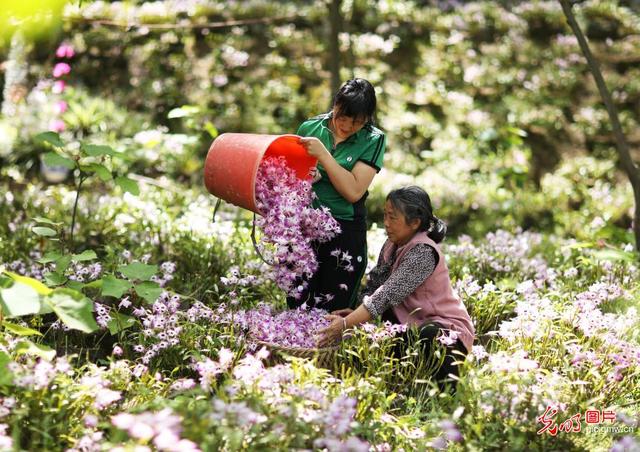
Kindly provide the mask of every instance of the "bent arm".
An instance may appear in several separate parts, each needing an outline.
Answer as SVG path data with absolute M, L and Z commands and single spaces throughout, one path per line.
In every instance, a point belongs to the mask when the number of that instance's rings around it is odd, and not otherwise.
M 376 174 L 376 170 L 370 166 L 360 161 L 356 163 L 352 171 L 349 171 L 339 165 L 335 159 L 328 153 L 319 160 L 328 175 L 331 182 L 335 189 L 350 203 L 354 203 L 361 199 L 368 189 L 373 179 Z
M 437 253 L 429 244 L 418 244 L 407 253 L 398 267 L 389 277 L 370 297 L 365 299 L 362 304 L 370 313 L 372 317 L 377 317 L 391 307 L 399 304 L 429 277 L 434 271 L 437 264 Z

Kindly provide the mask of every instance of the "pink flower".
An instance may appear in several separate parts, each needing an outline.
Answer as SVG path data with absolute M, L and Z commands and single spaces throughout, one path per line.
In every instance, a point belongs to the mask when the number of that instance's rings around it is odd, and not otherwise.
M 446 346 L 450 346 L 455 344 L 458 338 L 459 334 L 459 333 L 453 330 L 449 330 L 449 333 L 447 334 L 443 331 L 441 335 L 437 338 L 440 343 Z
M 69 64 L 65 63 L 57 63 L 54 67 L 53 72 L 53 76 L 57 78 L 59 78 L 71 72 L 71 68 Z
M 116 345 L 113 348 L 113 352 L 112 352 L 114 356 L 120 356 L 123 354 L 123 350 L 120 346 Z
M 49 124 L 49 128 L 50 130 L 58 133 L 64 131 L 66 127 L 65 122 L 59 119 L 53 119 Z
M 57 114 L 61 114 L 67 111 L 68 106 L 67 102 L 63 101 L 57 101 L 54 106 L 54 110 Z
M 56 51 L 56 57 L 59 58 L 72 58 L 75 54 L 74 50 L 70 45 L 66 44 L 61 44 Z
M 57 94 L 61 94 L 64 90 L 66 86 L 65 82 L 62 80 L 58 80 L 53 83 L 52 89 L 52 93 Z

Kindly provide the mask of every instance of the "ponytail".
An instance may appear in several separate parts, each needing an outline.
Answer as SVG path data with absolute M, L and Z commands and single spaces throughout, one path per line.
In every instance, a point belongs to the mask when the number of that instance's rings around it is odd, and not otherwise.
M 427 235 L 436 243 L 440 243 L 444 239 L 446 235 L 447 229 L 446 223 L 442 220 L 434 216 L 432 216 L 433 222 L 427 232 Z

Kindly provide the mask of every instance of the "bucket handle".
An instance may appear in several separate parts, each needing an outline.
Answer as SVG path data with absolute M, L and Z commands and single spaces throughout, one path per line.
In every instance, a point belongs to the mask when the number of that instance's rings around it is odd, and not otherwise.
M 256 215 L 254 211 L 253 216 L 251 236 L 251 237 L 254 249 L 263 262 L 270 266 L 274 266 L 275 264 L 266 260 L 258 249 L 255 235 L 256 225 Z
M 263 262 L 270 266 L 274 266 L 275 264 L 266 260 L 258 249 L 257 242 L 255 235 L 256 227 L 256 215 L 254 211 L 253 216 L 251 238 L 254 249 L 257 254 Z M 221 204 L 222 198 L 218 198 L 216 202 L 212 216 L 212 223 L 215 223 L 215 217 L 218 210 Z

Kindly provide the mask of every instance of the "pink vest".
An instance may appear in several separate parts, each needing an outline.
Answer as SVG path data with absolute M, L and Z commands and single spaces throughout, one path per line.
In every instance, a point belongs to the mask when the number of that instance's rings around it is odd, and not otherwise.
M 419 326 L 427 322 L 436 322 L 451 330 L 458 332 L 461 341 L 470 353 L 474 339 L 475 330 L 470 317 L 464 305 L 454 292 L 451 285 L 448 269 L 443 255 L 438 245 L 424 232 L 417 232 L 407 244 L 397 248 L 396 255 L 391 271 L 394 272 L 402 261 L 405 254 L 417 244 L 422 243 L 432 246 L 437 252 L 439 259 L 434 272 L 401 303 L 392 307 L 393 312 L 401 323 Z M 389 264 L 396 246 L 388 240 L 382 248 L 383 260 Z

